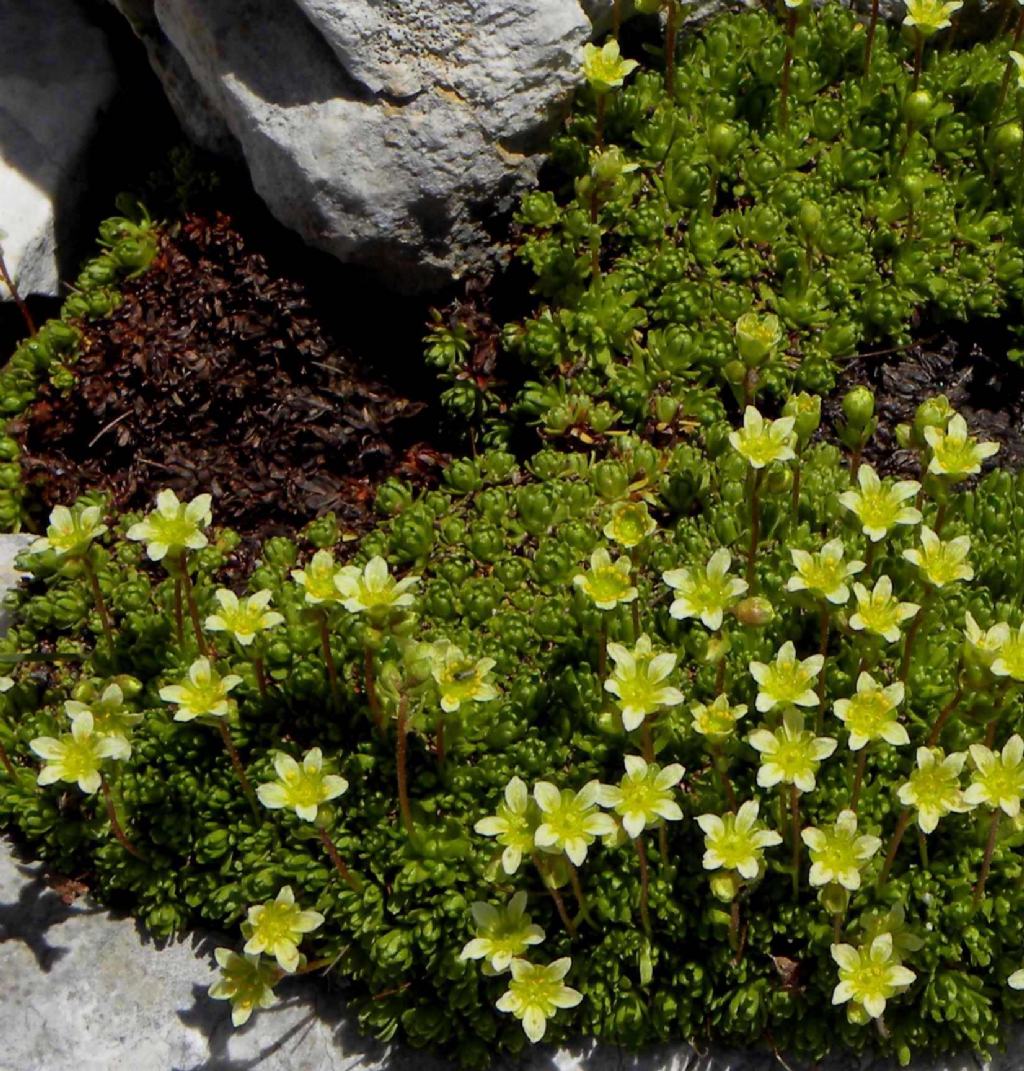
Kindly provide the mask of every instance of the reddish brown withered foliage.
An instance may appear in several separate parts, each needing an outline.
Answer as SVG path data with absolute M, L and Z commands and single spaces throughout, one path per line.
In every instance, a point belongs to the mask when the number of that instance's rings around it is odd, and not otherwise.
M 253 537 L 286 531 L 332 509 L 345 527 L 359 531 L 368 523 L 375 485 L 394 473 L 418 483 L 435 477 L 444 457 L 425 441 L 436 429 L 426 404 L 371 376 L 331 335 L 304 284 L 274 272 L 224 215 L 212 219 L 190 216 L 175 233 L 166 235 L 153 270 L 124 287 L 125 301 L 111 318 L 86 328 L 84 352 L 75 368 L 76 386 L 66 398 L 47 386 L 19 424 L 26 480 L 46 506 L 71 500 L 89 488 L 109 490 L 118 508 L 148 507 L 157 488 L 167 485 L 186 497 L 206 490 L 214 494 L 217 520 Z

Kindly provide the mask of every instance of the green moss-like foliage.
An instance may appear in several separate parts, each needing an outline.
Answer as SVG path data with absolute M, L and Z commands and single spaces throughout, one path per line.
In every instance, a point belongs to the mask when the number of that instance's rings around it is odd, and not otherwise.
M 1021 930 L 1024 827 L 1008 818 L 1001 825 L 983 898 L 973 904 L 991 811 L 947 814 L 928 838 L 925 864 L 912 825 L 886 882 L 878 882 L 884 848 L 873 857 L 838 923 L 809 883 L 805 848 L 795 884 L 789 847 L 768 848 L 762 876 L 739 885 L 735 908 L 713 896 L 695 816 L 730 810 L 723 768 L 739 801 L 758 798 L 767 827 L 780 830 L 776 790 L 757 787 L 759 755 L 745 740 L 759 724 L 778 727 L 781 708 L 758 715 L 749 660 L 770 662 L 786 640 L 805 658 L 821 650 L 821 604 L 788 589 L 793 549 L 815 551 L 830 537 L 869 565 L 853 581 L 891 577 L 897 598 L 925 606 L 898 711 L 909 745 L 872 744 L 858 807 L 860 831 L 889 843 L 901 810 L 896 794 L 942 710 L 950 711 L 940 742 L 951 753 L 987 736 L 1000 746 L 1022 725 L 1020 690 L 964 652 L 965 617 L 1019 626 L 1024 574 L 1024 479 L 997 472 L 963 494 L 930 476 L 920 510 L 945 541 L 968 535 L 974 577 L 930 592 L 903 550 L 919 545 L 921 527 L 907 523 L 872 545 L 837 496 L 851 486 L 847 461 L 831 445 L 808 446 L 799 453 L 800 484 L 793 492 L 794 461 L 775 462 L 755 476 L 718 423 L 697 443 L 665 453 L 628 437 L 600 462 L 546 450 L 523 471 L 494 451 L 450 468 L 446 488 L 417 498 L 400 483 L 385 484 L 377 503 L 388 519 L 355 549 L 356 564 L 383 555 L 395 575 L 419 576 L 414 603 L 367 625 L 365 615 L 328 603 L 326 621 L 339 683 L 333 698 L 321 645 L 320 614 L 290 575 L 318 549 L 349 550 L 330 517 L 315 523 L 299 541 L 271 539 L 252 577 L 237 574 L 232 533 L 210 529 L 211 543 L 191 556 L 198 615 L 217 613 L 216 588 L 267 589 L 284 620 L 253 648 L 234 647 L 223 633 L 207 632 L 219 673 L 240 675 L 229 727 L 253 786 L 274 779 L 273 757 L 317 748 L 351 786 L 320 818 L 362 888 L 356 893 L 332 868 L 316 829 L 287 811 L 251 810 L 216 733 L 200 723 L 174 721 L 158 690 L 182 679 L 199 651 L 186 614 L 178 639 L 174 580 L 124 536 L 130 516 L 92 543 L 89 560 L 116 631 L 111 652 L 83 566 L 48 550 L 23 557 L 34 578 L 8 600 L 14 624 L 2 647 L 25 658 L 5 696 L 2 740 L 15 775 L 0 773 L 0 815 L 57 867 L 91 872 L 97 894 L 130 907 L 158 936 L 201 923 L 231 928 L 285 885 L 326 920 L 301 946 L 312 963 L 330 960 L 366 1030 L 452 1053 L 473 1067 L 526 1044 L 519 1023 L 494 1008 L 509 976 L 489 976 L 458 954 L 473 935 L 472 902 L 502 905 L 519 889 L 547 937 L 525 954 L 537 964 L 572 957 L 567 983 L 584 995 L 580 1005 L 548 1019 L 546 1039 L 588 1034 L 633 1047 L 664 1039 L 759 1044 L 816 1058 L 834 1047 L 877 1047 L 905 1061 L 913 1051 L 988 1050 L 1023 1007 L 1006 978 L 1024 964 Z M 640 868 L 629 837 L 593 843 L 578 871 L 587 909 L 572 940 L 529 861 L 511 876 L 500 869 L 500 847 L 473 826 L 495 810 L 511 777 L 579 790 L 589 779 L 618 784 L 625 757 L 645 750 L 687 769 L 676 797 L 684 817 L 642 834 L 650 870 L 648 935 L 642 925 Z M 860 669 L 888 684 L 899 678 L 908 622 L 898 643 L 873 642 L 852 623 L 855 595 L 829 609 L 822 706 L 805 710 L 838 745 L 799 804 L 801 825 L 828 828 L 850 802 L 855 761 L 832 703 L 853 694 Z M 92 703 L 112 680 L 142 719 L 131 731 L 132 757 L 105 765 L 122 826 L 145 860 L 136 859 L 113 836 L 101 798 L 66 784 L 39 788 L 30 741 L 67 732 L 66 700 Z M 838 971 L 829 954 L 838 925 L 846 942 L 863 945 L 871 914 L 899 906 L 914 941 L 897 943 L 915 982 L 889 1000 L 882 1032 L 831 1006 Z M 679 661 L 668 681 L 684 699 L 647 720 L 652 733 L 627 732 L 598 676 L 605 639 L 632 647 L 637 626 Z M 602 531 L 624 501 L 645 502 L 658 527 L 630 553 L 636 601 L 603 613 L 575 580 L 599 548 L 625 555 Z M 666 570 L 703 567 L 724 546 L 751 588 L 729 601 L 720 633 L 672 613 Z M 416 642 L 444 640 L 494 664 L 487 677 L 501 694 L 445 715 Z M 716 760 L 693 725 L 692 706 L 722 692 L 750 709 Z M 411 830 L 403 824 L 397 785 L 396 715 L 406 717 Z M 760 531 L 752 571 L 745 566 L 755 507 Z M 378 715 L 372 712 L 365 687 L 368 648 Z M 270 681 L 262 698 L 251 655 L 256 652 Z M 571 916 L 579 909 L 570 883 L 560 893 Z M 558 881 L 567 878 L 551 854 L 542 856 Z M 436 754 L 443 720 L 446 754 Z
M 597 149 L 596 96 L 584 86 L 565 132 L 555 140 L 550 188 L 526 195 L 519 209 L 519 256 L 533 272 L 540 306 L 528 319 L 504 328 L 505 347 L 522 362 L 528 382 L 512 406 L 519 419 L 537 423 L 545 435 L 590 439 L 616 429 L 675 428 L 718 408 L 721 388 L 752 397 L 759 389 L 783 398 L 789 388 L 826 391 L 844 360 L 863 350 L 898 348 L 914 337 L 915 329 L 994 317 L 1018 323 L 1023 280 L 1019 105 L 1015 75 L 1000 100 L 1010 38 L 949 50 L 940 36 L 927 44 L 919 90 L 914 92 L 912 38 L 879 25 L 870 76 L 863 76 L 865 32 L 850 11 L 833 3 L 801 13 L 794 39 L 787 124 L 780 124 L 780 74 L 786 49 L 785 22 L 759 11 L 718 18 L 684 45 L 670 95 L 661 70 L 643 67 L 603 98 L 603 148 Z M 750 311 L 778 315 L 783 337 L 751 375 L 736 346 L 736 321 Z M 472 324 L 442 323 L 432 334 L 431 358 L 452 373 L 472 350 Z M 498 413 L 500 392 L 464 375 L 455 377 L 446 401 L 464 416 Z M 502 442 L 509 424 L 494 420 L 490 437 Z

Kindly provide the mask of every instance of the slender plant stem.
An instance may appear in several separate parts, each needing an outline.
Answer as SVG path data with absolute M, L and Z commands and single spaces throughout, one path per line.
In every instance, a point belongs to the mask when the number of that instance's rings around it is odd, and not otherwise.
M 0 761 L 7 773 L 12 779 L 16 779 L 17 773 L 15 768 L 12 763 L 9 755 L 5 747 L 0 742 Z
M 633 637 L 634 643 L 640 637 L 640 612 L 639 599 L 634 599 L 631 604 L 631 612 L 633 632 Z
M 757 549 L 760 537 L 760 528 L 761 520 L 759 495 L 764 469 L 755 470 L 751 483 L 750 503 L 751 521 L 750 543 L 748 551 L 746 577 L 748 586 L 753 592 L 756 575 L 755 565 Z
M 792 522 L 797 523 L 799 519 L 799 512 L 801 487 L 803 444 L 797 447 L 797 454 L 793 469 L 793 476 L 791 506 Z
M 413 818 L 408 794 L 407 775 L 407 733 L 408 699 L 404 692 L 400 695 L 397 715 L 396 738 L 396 754 L 397 788 L 399 804 L 402 821 L 408 834 L 413 832 Z
M 738 897 L 734 896 L 730 905 L 730 924 L 729 931 L 730 947 L 739 955 L 740 909 L 740 905 Z
M 912 817 L 910 809 L 905 807 L 900 814 L 877 883 L 878 887 L 883 886 L 890 872 L 898 850 Z
M 222 739 L 237 777 L 255 817 L 258 823 L 261 817 L 260 809 L 254 792 L 243 765 L 238 751 L 224 718 L 218 718 L 217 723 Z
M 261 655 L 254 654 L 252 660 L 254 670 L 260 694 L 263 699 L 267 699 L 269 690 L 267 676 L 264 661 Z
M 112 831 L 115 837 L 124 849 L 132 855 L 145 863 L 145 857 L 134 845 L 126 835 L 119 820 L 106 777 L 101 774 L 101 789 Z
M 976 908 L 982 900 L 986 883 L 990 870 L 997 839 L 999 826 L 1002 812 L 997 806 L 993 811 L 990 822 L 988 837 L 981 869 L 973 894 L 973 904 Z
M 439 708 L 436 716 L 435 723 L 435 754 L 438 766 L 443 767 L 446 757 L 445 720 L 445 712 Z
M 985 740 L 985 746 L 989 748 L 993 746 L 998 725 L 998 715 L 987 722 Z
M 602 689 L 607 676 L 607 656 L 608 634 L 608 625 L 606 616 L 602 612 L 599 634 L 598 667 L 598 671 L 599 683 Z
M 607 93 L 598 93 L 596 97 L 595 130 L 595 145 L 598 150 L 604 149 L 604 128 L 607 110 Z M 596 202 L 596 193 L 592 200 L 592 216 L 593 218 Z
M 728 774 L 725 757 L 717 743 L 709 748 L 713 763 L 727 797 L 730 811 L 734 812 L 738 811 L 738 800 L 731 779 Z
M 327 672 L 333 703 L 337 706 L 340 702 L 340 693 L 337 669 L 331 649 L 327 615 L 326 611 L 320 610 L 317 615 L 318 621 L 321 650 Z
M 837 914 L 833 914 L 833 940 L 836 944 L 841 943 L 843 916 Z
M 18 291 L 15 283 L 7 268 L 3 255 L 2 249 L 0 249 L 0 279 L 7 288 L 21 315 L 29 336 L 36 334 L 37 328 L 27 304 Z
M 868 27 L 866 35 L 864 62 L 864 71 L 865 75 L 869 74 L 871 66 L 873 46 L 875 38 L 879 14 L 879 0 L 872 0 Z
M 724 693 L 727 664 L 726 652 L 722 652 L 719 658 L 716 669 L 716 696 Z M 721 643 L 724 639 L 724 629 L 720 627 L 714 637 Z
M 799 895 L 801 852 L 802 843 L 800 833 L 800 814 L 799 799 L 800 791 L 794 783 L 790 788 L 790 805 L 792 824 L 792 838 L 793 894 L 795 898 Z
M 579 907 L 581 916 L 589 922 L 589 913 L 588 904 L 577 869 L 571 861 L 567 861 L 572 888 Z
M 179 575 L 174 578 L 174 608 L 176 632 L 177 641 L 179 645 L 184 645 L 184 617 L 182 587 L 182 581 Z
M 113 656 L 115 648 L 115 639 L 113 623 L 109 609 L 104 598 L 94 566 L 87 552 L 81 559 L 83 570 L 92 593 L 111 655 Z
M 646 934 L 650 935 L 652 931 L 649 909 L 649 867 L 645 844 L 642 835 L 634 839 L 638 859 L 640 875 L 640 912 L 642 924 Z
M 918 90 L 923 64 L 924 36 L 915 26 L 915 46 L 914 71 L 912 87 L 913 91 Z M 908 121 L 908 143 L 911 127 Z
M 613 0 L 612 19 L 612 35 L 618 41 L 622 20 L 622 0 Z
M 666 24 L 665 39 L 665 87 L 670 98 L 674 97 L 675 87 L 675 66 L 677 46 L 679 13 L 678 0 L 669 0 Z
M 857 811 L 859 800 L 866 768 L 868 745 L 865 744 L 859 751 L 855 775 L 851 795 L 850 806 L 850 810 L 856 813 Z
M 830 615 L 827 606 L 822 606 L 819 619 L 819 653 L 823 660 L 817 680 L 817 695 L 818 701 L 815 721 L 816 733 L 820 733 L 823 727 L 825 690 L 826 686 L 826 664 L 830 634 Z
M 179 567 L 182 579 L 182 586 L 191 621 L 193 626 L 199 651 L 205 657 L 209 657 L 209 650 L 203 632 L 193 586 L 189 572 L 186 552 L 182 551 L 179 558 Z
M 364 686 L 370 711 L 378 731 L 384 734 L 384 723 L 376 687 L 376 679 L 374 665 L 374 654 L 369 645 L 364 645 L 363 656 L 363 664 Z
M 786 48 L 782 71 L 779 108 L 779 120 L 781 129 L 785 131 L 788 124 L 788 101 L 790 90 L 791 74 L 797 13 L 797 9 L 790 7 L 787 11 L 786 36 Z
M 339 874 L 350 886 L 357 893 L 361 892 L 363 887 L 361 881 L 348 867 L 327 831 L 318 827 L 318 833 L 322 843 L 332 863 Z
M 658 828 L 658 834 L 659 852 L 661 859 L 661 864 L 663 867 L 668 865 L 669 849 L 666 823 L 663 821 Z
M 535 854 L 530 858 L 541 879 L 543 885 L 549 893 L 555 905 L 560 918 L 571 939 L 576 939 L 576 927 L 568 913 L 563 899 L 558 889 L 547 880 L 548 876 L 539 857 Z
M 917 832 L 917 839 L 918 843 L 919 857 L 922 868 L 927 869 L 929 864 L 929 855 L 927 845 L 927 838 L 919 826 Z
M 941 733 L 945 726 L 963 698 L 963 691 L 962 684 L 958 681 L 957 688 L 952 698 L 940 713 L 933 726 L 926 741 L 926 746 L 933 747 L 938 743 Z
M 649 721 L 649 717 L 645 717 L 641 724 L 641 740 L 643 756 L 646 762 L 652 763 L 655 758 L 653 735 Z
M 929 608 L 930 601 L 932 597 L 932 588 L 926 588 L 920 607 L 912 622 L 905 638 L 899 677 L 900 682 L 905 684 L 908 678 L 914 644 L 921 629 Z

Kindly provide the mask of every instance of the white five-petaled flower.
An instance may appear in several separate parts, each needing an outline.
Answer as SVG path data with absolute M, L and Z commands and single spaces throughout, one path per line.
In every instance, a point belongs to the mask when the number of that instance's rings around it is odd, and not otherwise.
M 754 660 L 749 661 L 749 671 L 758 685 L 756 709 L 763 714 L 779 706 L 797 705 L 807 707 L 817 705 L 819 700 L 813 684 L 824 666 L 824 656 L 816 654 L 802 660 L 796 659 L 795 646 L 790 640 L 780 647 L 773 662 L 767 663 Z
M 782 844 L 782 838 L 777 832 L 767 829 L 758 821 L 759 802 L 751 800 L 742 804 L 736 814 L 728 813 L 722 816 L 707 814 L 695 818 L 705 836 L 704 869 L 711 870 L 725 869 L 737 871 L 741 877 L 747 880 L 754 880 L 759 874 L 764 849 Z
M 187 679 L 180 683 L 161 687 L 159 697 L 166 702 L 176 704 L 175 721 L 188 722 L 200 717 L 224 718 L 229 716 L 233 702 L 228 693 L 241 682 L 242 678 L 234 674 L 228 674 L 223 677 L 213 668 L 208 658 L 200 657 L 193 662 L 189 669 Z
M 787 580 L 787 590 L 791 592 L 807 591 L 836 605 L 843 605 L 849 600 L 850 592 L 847 580 L 864 569 L 865 563 L 859 560 L 844 561 L 845 548 L 841 539 L 835 538 L 825 543 L 819 552 L 812 554 L 800 549 L 791 549 L 790 553 L 797 572 Z
M 505 873 L 511 875 L 517 871 L 524 856 L 529 857 L 534 848 L 534 832 L 538 820 L 536 808 L 531 799 L 526 783 L 517 776 L 513 776 L 504 788 L 503 802 L 499 804 L 494 815 L 487 816 L 477 821 L 474 826 L 475 832 L 483 836 L 494 837 L 503 848 L 502 866 Z
M 275 1002 L 273 987 L 279 977 L 277 969 L 257 955 L 239 954 L 230 949 L 222 947 L 216 949 L 214 955 L 220 969 L 220 977 L 208 989 L 209 996 L 214 999 L 230 1000 L 232 1007 L 232 1022 L 235 1027 L 244 1026 L 256 1008 L 268 1008 Z
M 893 595 L 892 581 L 886 574 L 878 579 L 870 593 L 864 585 L 855 582 L 853 586 L 858 608 L 849 618 L 849 626 L 856 631 L 865 631 L 881 637 L 892 644 L 900 639 L 902 623 L 916 615 L 921 608 L 918 604 L 898 601 Z
M 708 630 L 716 631 L 721 628 L 724 614 L 748 589 L 747 581 L 728 575 L 732 559 L 730 552 L 723 547 L 714 552 L 703 570 L 695 568 L 682 568 L 666 571 L 661 578 L 677 592 L 670 608 L 670 616 L 681 620 L 697 616 Z
M 854 752 L 877 740 L 883 740 L 894 746 L 904 746 L 910 742 L 906 728 L 898 721 L 897 707 L 903 702 L 905 691 L 903 683 L 898 681 L 886 686 L 879 684 L 869 673 L 862 671 L 858 676 L 855 695 L 850 698 L 835 700 L 834 707 L 835 715 L 843 722 L 849 733 L 849 746 Z
M 146 543 L 147 556 L 153 561 L 162 561 L 169 553 L 178 554 L 190 550 L 199 550 L 208 546 L 208 539 L 203 530 L 212 522 L 211 508 L 212 498 L 211 494 L 200 494 L 188 503 L 181 503 L 172 489 L 164 489 L 157 494 L 156 508 L 141 521 L 131 526 L 126 533 L 130 540 Z
M 855 514 L 860 522 L 863 532 L 873 542 L 879 542 L 895 525 L 913 525 L 921 522 L 922 514 L 916 507 L 902 505 L 906 501 L 915 497 L 920 489 L 918 481 L 881 481 L 871 466 L 863 464 L 858 469 L 857 478 L 860 489 L 843 492 L 838 497 L 839 503 Z
M 1001 633 L 1002 639 L 997 653 L 991 664 L 991 670 L 994 675 L 1002 677 L 1009 677 L 1018 682 L 1024 682 L 1024 625 L 1023 623 L 1015 633 L 1008 625 L 1004 625 L 1005 634 Z
M 848 944 L 833 944 L 831 948 L 832 955 L 839 968 L 839 981 L 833 993 L 833 1004 L 837 1005 L 852 1001 L 862 1006 L 871 1018 L 880 1018 L 884 1012 L 887 1001 L 910 986 L 916 978 L 915 973 L 901 964 L 894 954 L 891 934 L 880 934 L 868 946 L 858 949 Z
M 657 825 L 662 821 L 677 821 L 683 818 L 682 810 L 674 797 L 674 791 L 683 777 L 684 769 L 680 764 L 671 764 L 662 768 L 635 755 L 627 755 L 624 759 L 626 772 L 619 785 L 602 785 L 600 800 L 602 805 L 615 811 L 619 816 L 626 834 L 635 839 L 647 828 Z
M 102 512 L 100 506 L 77 507 L 69 508 L 59 504 L 51 511 L 46 535 L 35 540 L 29 549 L 35 554 L 51 549 L 60 557 L 78 558 L 85 554 L 94 540 L 107 531 L 107 526 L 101 522 Z
M 131 746 L 122 735 L 96 735 L 91 711 L 85 710 L 72 717 L 70 733 L 58 737 L 39 737 L 32 740 L 29 746 L 45 762 L 36 780 L 42 787 L 59 781 L 77 784 L 83 793 L 92 794 L 100 789 L 102 781 L 101 764 L 106 759 L 121 761 L 130 757 Z
M 715 742 L 726 739 L 735 733 L 737 722 L 747 713 L 748 707 L 744 704 L 731 705 L 727 695 L 721 693 L 710 704 L 696 703 L 691 706 L 693 717 L 692 725 L 696 732 L 710 738 Z
M 1010 629 L 1008 623 L 1000 622 L 986 629 L 980 627 L 971 613 L 968 610 L 965 614 L 965 654 L 969 660 L 990 668 L 1009 637 Z
M 1014 734 L 1004 745 L 1000 753 L 980 744 L 970 744 L 969 752 L 974 771 L 971 783 L 964 793 L 964 802 L 971 807 L 983 804 L 994 809 L 1000 809 L 1007 815 L 1015 819 L 1021 812 L 1021 797 L 1024 793 L 1024 739 L 1018 734 Z
M 541 943 L 545 936 L 544 930 L 532 922 L 530 916 L 526 914 L 527 894 L 524 890 L 518 890 L 505 906 L 499 907 L 483 902 L 474 902 L 470 909 L 475 929 L 475 936 L 462 948 L 459 959 L 484 960 L 492 972 L 501 973 L 509 969 L 512 960 L 527 953 L 530 947 Z
M 664 708 L 679 705 L 684 698 L 680 689 L 664 684 L 676 666 L 677 655 L 665 652 L 655 654 L 649 635 L 641 634 L 632 650 L 618 643 L 609 643 L 607 649 L 616 667 L 604 684 L 605 690 L 618 698 L 624 727 L 628 732 L 637 729 L 646 717 Z
M 804 716 L 793 707 L 784 711 L 782 725 L 774 731 L 764 728 L 756 730 L 748 736 L 748 741 L 762 756 L 757 778 L 758 786 L 769 788 L 781 783 L 794 785 L 802 792 L 812 792 L 816 783 L 816 773 L 821 762 L 833 754 L 838 742 L 830 737 L 815 737 L 813 732 L 804 728 Z
M 603 611 L 611 610 L 620 604 L 631 603 L 638 597 L 638 589 L 630 582 L 631 564 L 629 558 L 623 555 L 613 562 L 607 549 L 599 548 L 592 553 L 590 561 L 590 569 L 574 576 L 573 584 L 592 600 L 596 607 Z
M 898 797 L 901 803 L 916 809 L 919 828 L 926 834 L 933 832 L 941 818 L 951 813 L 961 813 L 969 809 L 960 786 L 959 778 L 967 757 L 965 753 L 957 752 L 946 756 L 940 748 L 919 747 L 917 751 L 915 769 L 911 772 L 909 780 L 898 789 Z
M 283 615 L 268 608 L 272 599 L 272 592 L 267 588 L 241 599 L 229 589 L 221 588 L 216 591 L 215 597 L 220 607 L 219 613 L 209 615 L 205 621 L 205 628 L 209 631 L 227 631 L 242 647 L 251 645 L 259 633 L 275 627 L 284 621 Z
M 316 552 L 304 569 L 292 569 L 291 578 L 303 589 L 305 602 L 314 606 L 339 602 L 341 597 L 335 582 L 339 569 L 331 552 L 322 548 Z
M 650 515 L 645 502 L 624 501 L 613 507 L 612 516 L 603 529 L 605 537 L 628 549 L 637 546 L 657 529 L 657 524 Z
M 321 913 L 311 910 L 303 910 L 297 905 L 291 886 L 284 885 L 275 899 L 249 908 L 242 929 L 247 941 L 243 950 L 247 955 L 257 955 L 266 952 L 275 958 L 279 967 L 287 973 L 292 973 L 299 967 L 301 960 L 299 947 L 304 936 L 320 927 L 325 920 Z
M 499 1011 L 511 1013 L 522 1022 L 524 1031 L 531 1042 L 536 1043 L 544 1037 L 547 1020 L 555 1015 L 558 1010 L 576 1007 L 583 999 L 581 992 L 563 984 L 571 965 L 571 958 L 564 957 L 548 965 L 532 964 L 521 958 L 513 959 L 510 964 L 511 978 L 508 990 L 498 999 L 496 1006 Z
M 801 832 L 801 838 L 809 850 L 811 861 L 809 880 L 812 886 L 819 887 L 835 882 L 850 891 L 857 891 L 861 885 L 861 870 L 881 847 L 881 839 L 868 835 L 858 835 L 858 822 L 856 813 L 851 810 L 845 810 L 840 813 L 832 829 L 806 828 Z
M 921 548 L 908 548 L 903 551 L 903 557 L 919 568 L 927 581 L 936 587 L 942 587 L 957 581 L 971 581 L 975 572 L 967 559 L 970 548 L 970 537 L 965 535 L 943 542 L 929 526 L 921 526 Z
M 292 809 L 302 821 L 311 822 L 316 820 L 320 806 L 344 794 L 349 786 L 348 781 L 340 775 L 326 773 L 323 768 L 323 756 L 320 748 L 313 748 L 306 752 L 300 765 L 292 756 L 279 752 L 274 756 L 273 763 L 278 780 L 258 785 L 257 792 L 260 802 L 269 809 Z
M 465 703 L 491 701 L 499 696 L 499 691 L 490 678 L 491 671 L 496 664 L 493 658 L 472 658 L 456 645 L 444 640 L 431 645 L 430 654 L 431 674 L 438 688 L 440 706 L 447 713 L 455 713 Z
M 552 853 L 564 853 L 575 866 L 583 864 L 589 846 L 597 839 L 615 833 L 616 826 L 611 816 L 597 809 L 602 796 L 603 786 L 596 778 L 585 784 L 577 793 L 570 788 L 560 789 L 548 781 L 539 781 L 534 786 L 534 798 L 540 811 L 540 821 L 534 833 L 534 842 L 537 847 Z
M 795 417 L 784 417 L 766 421 L 754 406 L 746 406 L 743 427 L 730 433 L 729 442 L 753 469 L 761 469 L 773 462 L 789 461 L 795 458 Z
M 415 597 L 411 590 L 419 583 L 419 577 L 409 576 L 397 581 L 390 574 L 385 559 L 377 554 L 361 570 L 355 565 L 343 567 L 334 575 L 334 583 L 340 595 L 343 606 L 352 613 L 367 612 L 371 617 L 397 609 L 407 608 L 415 603 Z
M 100 696 L 86 703 L 78 700 L 69 700 L 64 703 L 65 713 L 72 719 L 87 711 L 92 715 L 94 732 L 99 736 L 106 735 L 117 735 L 128 738 L 135 726 L 143 720 L 143 715 L 125 708 L 123 690 L 115 681 L 106 686 Z
M 993 442 L 980 442 L 969 435 L 966 422 L 960 414 L 954 414 L 945 428 L 931 426 L 924 428 L 924 436 L 931 450 L 928 471 L 932 474 L 956 479 L 980 473 L 983 461 L 997 453 L 1000 445 Z

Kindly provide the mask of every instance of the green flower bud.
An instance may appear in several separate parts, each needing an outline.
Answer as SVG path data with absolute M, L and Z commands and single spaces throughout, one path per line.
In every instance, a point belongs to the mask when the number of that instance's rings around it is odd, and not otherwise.
M 735 325 L 737 348 L 741 359 L 747 367 L 757 367 L 761 365 L 779 349 L 783 339 L 783 331 L 778 317 L 773 314 L 762 314 L 749 311 L 738 318 Z
M 931 94 L 922 88 L 909 93 L 904 101 L 903 112 L 905 119 L 916 126 L 920 126 L 926 123 L 933 107 L 933 99 Z
M 733 608 L 733 612 L 738 622 L 747 627 L 761 628 L 770 623 L 775 616 L 774 608 L 767 598 L 760 596 L 755 596 L 744 599 Z
M 1019 122 L 1005 123 L 996 129 L 992 139 L 993 148 L 999 155 L 1008 155 L 1018 153 L 1024 138 L 1024 129 Z
M 811 201 L 803 201 L 800 206 L 798 214 L 798 224 L 801 231 L 807 236 L 812 236 L 817 233 L 822 223 L 823 215 L 819 206 Z
M 914 439 L 917 445 L 924 445 L 926 441 L 924 434 L 925 428 L 931 427 L 945 429 L 954 413 L 953 408 L 945 395 L 939 395 L 925 401 L 919 405 L 916 411 L 913 424 Z
M 804 392 L 800 392 L 789 397 L 783 409 L 783 416 L 794 417 L 794 428 L 800 444 L 806 444 L 820 425 L 821 415 L 821 396 Z
M 713 156 L 720 161 L 726 160 L 736 149 L 740 140 L 740 133 L 732 123 L 720 122 L 713 125 L 708 134 L 708 146 Z
M 858 386 L 847 392 L 842 401 L 842 406 L 845 417 L 851 427 L 861 429 L 866 428 L 872 420 L 874 413 L 874 396 L 871 390 L 864 386 Z
M 593 483 L 599 495 L 606 501 L 614 501 L 625 496 L 629 486 L 629 474 L 625 465 L 618 461 L 612 460 L 604 460 L 594 465 L 592 472 Z

